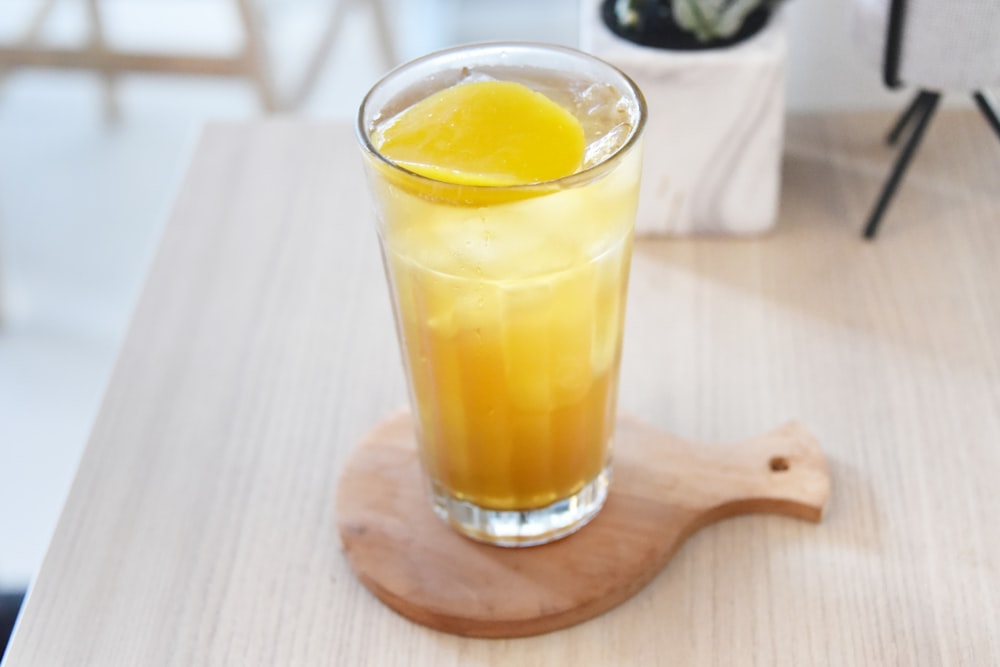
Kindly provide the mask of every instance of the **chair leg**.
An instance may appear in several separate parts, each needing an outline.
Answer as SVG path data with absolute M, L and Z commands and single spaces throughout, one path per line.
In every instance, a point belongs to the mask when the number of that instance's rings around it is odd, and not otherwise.
M 285 107 L 290 110 L 295 109 L 302 105 L 314 88 L 328 61 L 338 33 L 345 20 L 348 0 L 337 0 L 330 11 L 329 18 L 308 63 L 304 69 L 304 73 L 298 85 L 285 102 Z
M 398 61 L 388 14 L 384 0 L 376 0 L 370 3 L 372 9 L 374 21 L 384 60 L 389 68 L 395 67 Z
M 242 56 L 245 73 L 256 85 L 260 103 L 265 112 L 272 113 L 279 110 L 280 105 L 273 84 L 264 37 L 260 28 L 260 18 L 256 5 L 252 5 L 252 0 L 236 0 L 236 7 L 244 32 L 244 50 Z
M 973 96 L 980 110 L 999 138 L 1000 136 L 1000 118 L 995 108 L 990 99 L 984 91 L 976 91 Z
M 38 39 L 44 28 L 47 20 L 55 5 L 56 0 L 43 0 L 30 19 L 28 25 L 24 31 L 14 43 L 14 47 L 28 47 L 37 43 Z M 0 66 L 0 83 L 2 83 L 11 68 Z
M 870 241 L 876 236 L 881 219 L 891 200 L 918 146 L 935 111 L 940 98 L 940 94 L 926 91 L 921 91 L 919 95 L 921 109 L 916 126 L 902 150 L 869 218 L 864 231 L 864 237 Z
M 911 125 L 911 121 L 918 115 L 918 112 L 922 111 L 925 104 L 925 99 L 922 95 L 922 91 L 916 94 L 903 112 L 901 113 L 893 127 L 887 136 L 887 142 L 890 146 L 895 145 L 905 129 Z
M 110 122 L 119 120 L 121 116 L 116 94 L 116 74 L 113 70 L 105 68 L 99 71 L 103 88 L 103 100 L 105 119 Z M 93 52 L 99 54 L 107 52 L 103 18 L 98 5 L 98 0 L 87 0 L 86 7 L 91 26 L 91 35 L 89 49 Z

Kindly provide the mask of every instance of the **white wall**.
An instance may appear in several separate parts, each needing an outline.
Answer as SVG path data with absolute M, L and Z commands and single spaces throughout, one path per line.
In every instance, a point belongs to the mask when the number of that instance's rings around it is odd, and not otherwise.
M 890 92 L 881 84 L 881 76 L 877 63 L 869 63 L 854 47 L 851 40 L 850 19 L 851 0 L 788 0 L 785 7 L 788 17 L 790 46 L 788 76 L 787 103 L 792 110 L 827 110 L 883 108 L 898 109 L 905 103 L 910 91 Z
M 897 109 L 905 104 L 909 92 L 890 92 L 883 87 L 877 66 L 868 64 L 854 49 L 850 37 L 850 9 L 852 0 L 787 0 L 784 10 L 788 13 L 790 48 L 788 79 L 788 107 L 800 111 L 859 109 Z M 396 31 L 401 37 L 401 57 L 408 59 L 443 46 L 466 42 L 507 39 L 544 41 L 575 46 L 578 42 L 578 28 L 581 8 L 591 7 L 593 0 L 394 0 L 398 26 L 418 26 L 422 28 Z

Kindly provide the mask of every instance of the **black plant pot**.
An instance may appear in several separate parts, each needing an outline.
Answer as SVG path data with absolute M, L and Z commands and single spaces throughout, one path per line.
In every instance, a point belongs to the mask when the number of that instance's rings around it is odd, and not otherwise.
M 669 50 L 691 51 L 721 48 L 735 45 L 752 37 L 766 26 L 770 17 L 770 7 L 760 7 L 749 14 L 738 32 L 730 38 L 706 42 L 699 41 L 694 35 L 680 28 L 673 22 L 670 10 L 659 3 L 647 3 L 653 8 L 643 13 L 640 29 L 619 25 L 614 9 L 616 0 L 604 0 L 601 6 L 601 14 L 604 24 L 615 34 L 627 40 L 640 45 Z

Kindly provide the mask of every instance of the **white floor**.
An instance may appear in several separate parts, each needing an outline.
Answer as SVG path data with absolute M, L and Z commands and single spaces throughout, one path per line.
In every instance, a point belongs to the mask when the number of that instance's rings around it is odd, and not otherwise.
M 122 119 L 110 125 L 102 114 L 100 82 L 94 75 L 52 70 L 17 70 L 0 79 L 0 588 L 23 586 L 38 568 L 96 412 L 131 311 L 201 126 L 210 120 L 250 118 L 261 114 L 252 87 L 236 80 L 148 75 L 123 77 L 117 93 Z M 396 27 L 410 26 L 395 48 L 402 59 L 450 43 L 483 39 L 541 39 L 573 44 L 576 38 L 576 0 L 548 1 L 542 10 L 529 0 L 499 3 L 453 0 L 430 3 L 401 0 L 389 3 Z M 224 52 L 240 44 L 229 2 L 205 0 L 102 1 L 110 35 L 121 46 Z M 320 118 L 350 118 L 367 88 L 385 68 L 364 2 L 349 13 L 315 88 L 295 113 Z M 267 32 L 280 89 L 295 87 L 334 3 L 321 0 L 273 0 L 266 4 Z M 48 26 L 45 42 L 67 45 L 86 37 L 86 21 L 79 0 L 61 1 Z M 0 42 L 17 40 L 33 5 L 32 0 L 4 0 L 0 5 Z

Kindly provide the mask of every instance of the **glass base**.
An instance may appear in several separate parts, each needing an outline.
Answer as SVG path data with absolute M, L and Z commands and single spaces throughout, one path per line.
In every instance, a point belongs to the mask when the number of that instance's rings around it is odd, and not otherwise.
M 507 511 L 487 509 L 450 496 L 436 482 L 431 484 L 434 509 L 438 516 L 459 532 L 474 540 L 498 546 L 511 547 L 525 547 L 545 544 L 569 535 L 578 530 L 595 517 L 605 502 L 611 477 L 611 465 L 603 469 L 599 475 L 574 495 L 538 509 L 523 511 Z

